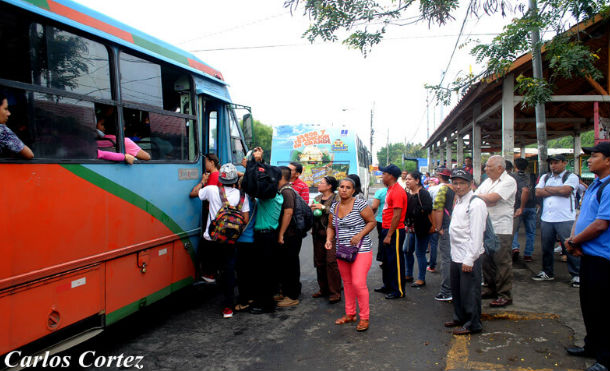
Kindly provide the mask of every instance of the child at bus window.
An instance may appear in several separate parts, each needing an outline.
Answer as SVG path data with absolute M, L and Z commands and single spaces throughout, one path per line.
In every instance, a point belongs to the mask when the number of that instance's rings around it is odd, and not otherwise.
M 8 100 L 0 91 L 0 155 L 4 155 L 7 153 L 15 153 L 26 159 L 33 159 L 34 155 L 31 149 L 22 142 L 17 136 L 6 124 L 11 113 L 8 108 Z
M 96 129 L 103 133 L 103 139 L 109 139 L 116 143 L 116 135 L 111 133 L 116 133 L 116 123 L 115 108 L 107 105 L 103 111 L 103 117 L 97 121 Z M 147 161 L 151 159 L 150 154 L 142 149 L 134 142 L 130 139 L 126 137 L 124 140 L 125 149 L 126 153 L 138 159 Z M 108 141 L 98 141 L 98 147 L 104 148 L 108 146 Z
M 124 161 L 128 164 L 131 165 L 135 162 L 135 157 L 129 154 L 125 154 L 106 151 L 103 151 L 98 149 L 97 152 L 97 158 L 107 160 L 119 162 Z

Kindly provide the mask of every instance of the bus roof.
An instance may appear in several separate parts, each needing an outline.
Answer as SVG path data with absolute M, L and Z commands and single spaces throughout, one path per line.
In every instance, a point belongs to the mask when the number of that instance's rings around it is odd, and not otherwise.
M 101 13 L 69 0 L 0 0 L 29 11 L 112 41 L 132 49 L 189 70 L 201 76 L 226 86 L 221 72 L 208 65 L 192 54 L 163 41 L 135 29 Z

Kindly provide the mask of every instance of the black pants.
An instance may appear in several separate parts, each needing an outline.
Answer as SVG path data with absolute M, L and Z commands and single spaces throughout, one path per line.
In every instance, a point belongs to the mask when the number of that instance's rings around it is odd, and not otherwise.
M 382 224 L 381 222 L 377 222 L 376 229 L 377 229 L 378 237 L 378 242 L 377 249 L 376 260 L 380 262 L 383 262 L 383 247 L 382 228 Z M 380 268 L 383 269 L 383 263 Z
M 404 229 L 397 229 L 390 239 L 390 244 L 383 244 L 383 262 L 384 268 L 382 272 L 384 287 L 388 289 L 390 293 L 401 296 L 404 296 L 404 279 L 405 275 L 404 254 L 402 248 L 406 234 Z M 382 229 L 382 235 L 381 242 L 385 238 L 389 230 L 387 229 Z
M 607 297 L 610 293 L 610 261 L 600 257 L 585 255 L 581 257 L 580 274 L 580 297 L 582 314 L 586 330 L 585 345 L 585 349 L 596 357 L 597 361 L 610 369 L 610 323 L 607 318 L 608 314 Z
M 462 272 L 462 263 L 451 262 L 450 269 L 450 276 L 451 290 L 454 308 L 453 321 L 460 323 L 463 327 L 472 331 L 477 331 L 481 330 L 482 326 L 480 318 L 481 316 L 481 277 L 482 271 L 480 257 L 474 263 L 472 272 Z
M 243 305 L 247 305 L 249 300 L 254 300 L 254 280 L 257 274 L 254 262 L 256 258 L 254 243 L 237 243 L 236 271 L 237 273 L 237 283 L 239 295 L 239 303 Z
M 201 237 L 199 246 L 198 251 L 198 257 L 200 264 L 201 274 L 207 276 L 215 277 L 217 274 L 221 264 L 222 259 L 221 250 L 215 242 L 207 240 Z
M 292 236 L 288 237 L 284 236 L 284 245 L 275 244 L 276 248 L 275 252 L 277 264 L 276 267 L 278 274 L 278 283 L 283 295 L 293 299 L 298 299 L 301 293 L 300 272 L 300 261 L 299 256 L 302 242 L 302 238 L 299 236 Z
M 253 258 L 251 263 L 253 266 L 253 274 L 252 281 L 254 306 L 266 309 L 272 309 L 274 305 L 273 297 L 274 291 L 274 272 L 273 255 L 275 247 L 277 243 L 277 230 L 261 232 L 255 231 L 253 250 Z

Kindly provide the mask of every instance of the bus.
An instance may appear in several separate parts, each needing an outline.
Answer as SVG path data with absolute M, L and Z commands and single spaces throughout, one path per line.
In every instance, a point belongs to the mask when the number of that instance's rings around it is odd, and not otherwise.
M 343 127 L 322 128 L 318 125 L 304 124 L 296 125 L 280 125 L 273 128 L 271 159 L 270 164 L 277 166 L 285 166 L 294 161 L 303 164 L 303 171 L 301 178 L 310 188 L 310 193 L 317 193 L 317 183 L 325 176 L 333 176 L 339 180 L 350 174 L 356 174 L 360 176 L 364 196 L 368 198 L 368 191 L 370 180 L 370 170 L 371 160 L 370 153 L 365 145 L 356 134 L 354 130 Z
M 194 282 L 197 270 L 196 258 L 201 231 L 202 202 L 188 197 L 190 191 L 201 179 L 205 153 L 216 153 L 223 163 L 240 163 L 247 150 L 245 132 L 251 119 L 248 107 L 233 105 L 223 75 L 193 55 L 69 0 L 0 0 L 0 43 L 4 51 L 0 63 L 0 90 L 7 98 L 12 115 L 6 124 L 34 153 L 35 159 L 27 160 L 4 154 L 0 155 L 0 199 L 2 204 L 0 243 L 0 356 L 19 348 L 25 352 L 54 351 L 76 344 L 100 333 L 108 326 Z M 97 130 L 100 119 L 114 128 L 115 140 L 105 139 L 104 151 L 125 153 L 124 138 L 129 137 L 150 155 L 150 160 L 128 164 L 97 159 L 100 136 Z

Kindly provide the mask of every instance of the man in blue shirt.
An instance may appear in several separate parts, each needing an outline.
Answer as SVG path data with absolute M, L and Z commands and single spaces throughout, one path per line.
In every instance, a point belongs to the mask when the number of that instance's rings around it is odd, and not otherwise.
M 565 241 L 568 252 L 576 256 L 581 256 L 580 277 L 580 294 L 581 308 L 586 331 L 585 344 L 584 348 L 579 347 L 567 348 L 567 352 L 571 355 L 596 358 L 597 362 L 587 369 L 587 371 L 607 371 L 610 366 L 610 322 L 607 317 L 608 307 L 604 304 L 610 291 L 610 187 L 607 186 L 610 179 L 610 142 L 602 142 L 593 147 L 583 148 L 584 152 L 592 155 L 588 160 L 589 169 L 598 176 L 588 189 L 584 196 L 579 217 L 574 226 L 572 236 Z M 598 191 L 603 187 L 602 193 Z

